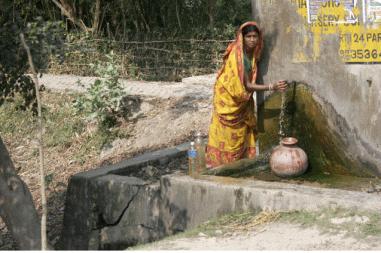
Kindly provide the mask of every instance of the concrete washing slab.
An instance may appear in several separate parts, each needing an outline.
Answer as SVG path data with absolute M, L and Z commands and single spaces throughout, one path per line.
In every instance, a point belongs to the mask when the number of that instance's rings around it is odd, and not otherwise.
M 313 187 L 293 184 L 211 176 L 203 176 L 197 179 L 186 176 L 186 152 L 188 142 L 173 148 L 160 150 L 127 160 L 111 166 L 107 166 L 75 175 L 70 179 L 66 201 L 62 239 L 62 249 L 78 250 L 97 249 L 123 249 L 141 243 L 151 242 L 172 234 L 190 229 L 212 218 L 232 212 L 266 209 L 280 211 L 303 210 L 316 210 L 327 207 L 340 207 L 364 210 L 381 211 L 381 195 L 335 189 Z M 137 177 L 137 173 L 148 168 L 157 168 L 162 170 L 176 159 L 184 164 L 169 174 L 162 175 L 155 181 L 148 181 Z

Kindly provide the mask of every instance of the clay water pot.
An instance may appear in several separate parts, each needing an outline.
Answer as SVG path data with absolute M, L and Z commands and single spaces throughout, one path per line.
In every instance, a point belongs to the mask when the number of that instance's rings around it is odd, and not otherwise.
M 299 141 L 295 138 L 291 137 L 286 137 L 281 140 L 281 144 L 274 149 L 270 157 L 270 167 L 274 174 L 280 177 L 291 177 L 298 176 L 302 174 L 307 170 L 308 164 L 308 159 L 306 153 L 300 148 L 295 144 Z

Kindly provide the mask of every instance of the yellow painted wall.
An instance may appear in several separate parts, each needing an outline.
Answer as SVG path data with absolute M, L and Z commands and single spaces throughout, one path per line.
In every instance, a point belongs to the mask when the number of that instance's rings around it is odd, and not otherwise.
M 348 0 L 290 0 L 292 4 L 297 5 L 297 13 L 303 17 L 305 21 L 304 24 L 306 28 L 313 36 L 305 35 L 304 41 L 299 45 L 300 49 L 295 51 L 293 58 L 293 62 L 304 62 L 317 61 L 320 56 L 321 43 L 324 39 L 324 35 L 328 35 L 337 34 L 340 42 L 338 53 L 343 62 L 350 63 L 381 63 L 381 20 L 374 22 L 364 21 L 364 11 L 367 13 L 363 8 L 368 0 L 357 0 L 357 6 L 351 10 L 358 22 L 350 23 L 345 19 L 349 16 L 344 5 L 344 1 L 348 2 Z M 308 5 L 315 4 L 319 2 L 323 3 L 316 12 L 317 15 L 315 19 L 308 22 Z M 311 55 L 306 55 L 304 48 L 310 43 L 314 46 Z

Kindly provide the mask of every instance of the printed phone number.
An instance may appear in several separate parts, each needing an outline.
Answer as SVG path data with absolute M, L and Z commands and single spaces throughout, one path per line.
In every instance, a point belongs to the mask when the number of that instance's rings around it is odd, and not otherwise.
M 340 56 L 347 60 L 350 59 L 371 59 L 375 60 L 377 59 L 381 59 L 381 50 L 373 49 L 374 50 L 364 49 L 358 49 L 356 50 L 340 50 Z

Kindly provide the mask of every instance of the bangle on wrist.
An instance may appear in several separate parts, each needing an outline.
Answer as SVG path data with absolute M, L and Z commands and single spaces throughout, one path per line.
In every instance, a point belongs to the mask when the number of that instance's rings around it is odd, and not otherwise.
M 273 90 L 273 86 L 270 82 L 268 89 L 269 91 Z

